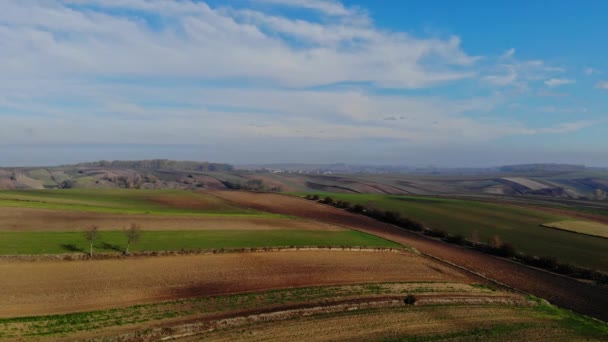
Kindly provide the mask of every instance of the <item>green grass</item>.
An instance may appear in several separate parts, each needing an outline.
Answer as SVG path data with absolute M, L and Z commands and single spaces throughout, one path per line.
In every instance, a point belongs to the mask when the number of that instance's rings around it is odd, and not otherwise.
M 350 230 L 338 231 L 287 230 L 273 230 L 255 231 L 251 230 L 209 231 L 144 231 L 139 243 L 131 246 L 130 251 L 162 251 L 230 248 L 305 246 L 355 246 L 378 247 L 402 247 L 397 244 L 372 235 Z M 7 255 L 51 254 L 68 253 L 82 253 L 89 250 L 89 246 L 82 232 L 29 232 L 0 232 L 0 254 Z M 124 251 L 126 246 L 126 237 L 122 231 L 101 231 L 99 240 L 95 242 L 94 247 L 95 252 L 110 253 L 114 252 L 118 253 Z
M 68 189 L 64 190 L 38 190 L 16 191 L 0 191 L 0 207 L 15 207 L 62 210 L 85 211 L 107 213 L 182 215 L 252 215 L 270 217 L 276 217 L 281 215 L 265 213 L 233 205 L 215 197 L 200 192 L 175 190 L 89 189 Z M 169 203 L 172 199 L 177 203 Z
M 431 228 L 444 230 L 452 234 L 460 234 L 469 239 L 476 230 L 483 243 L 497 234 L 503 242 L 510 242 L 520 251 L 528 254 L 540 256 L 552 256 L 563 262 L 568 262 L 584 267 L 608 271 L 608 250 L 605 239 L 548 228 L 539 226 L 545 223 L 573 219 L 568 217 L 549 214 L 538 210 L 469 200 L 406 196 L 343 194 L 327 194 L 335 200 L 343 200 L 353 203 L 358 203 L 367 207 L 399 212 L 403 216 L 418 221 Z

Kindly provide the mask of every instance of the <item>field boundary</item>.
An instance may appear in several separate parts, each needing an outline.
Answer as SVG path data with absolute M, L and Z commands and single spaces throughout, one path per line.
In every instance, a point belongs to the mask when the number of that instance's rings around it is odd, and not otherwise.
M 128 255 L 120 253 L 95 253 L 93 259 L 86 253 L 43 254 L 37 255 L 0 255 L 0 261 L 22 261 L 26 262 L 33 261 L 71 261 L 125 259 L 135 258 L 156 257 L 190 255 L 203 255 L 233 253 L 259 253 L 312 251 L 352 252 L 404 253 L 418 253 L 406 247 L 402 248 L 354 246 L 291 246 L 287 247 L 272 247 L 250 248 L 223 248 L 211 249 L 189 250 L 163 251 L 132 252 Z

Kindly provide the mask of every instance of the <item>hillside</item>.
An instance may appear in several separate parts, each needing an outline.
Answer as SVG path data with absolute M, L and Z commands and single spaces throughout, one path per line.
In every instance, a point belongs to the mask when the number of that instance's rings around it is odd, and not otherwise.
M 434 195 L 461 195 L 525 197 L 545 199 L 606 201 L 608 197 L 608 170 L 588 168 L 583 166 L 543 164 L 508 166 L 491 169 L 417 169 L 409 172 L 405 169 L 382 167 L 347 166 L 340 164 L 323 167 L 316 165 L 307 166 L 298 164 L 283 168 L 237 169 L 231 165 L 215 163 L 160 160 L 143 160 L 139 161 L 102 161 L 53 167 L 0 168 L 0 189 L 129 188 L 158 189 L 235 189 L 292 192 L 311 192 Z M 344 173 L 335 173 L 329 170 L 339 170 Z

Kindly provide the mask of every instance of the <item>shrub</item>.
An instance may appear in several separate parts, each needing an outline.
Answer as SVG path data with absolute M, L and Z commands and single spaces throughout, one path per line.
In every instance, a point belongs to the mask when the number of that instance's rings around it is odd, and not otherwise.
M 442 238 L 442 239 L 447 237 L 447 235 L 448 235 L 446 231 L 437 229 L 426 229 L 428 230 L 424 230 L 424 234 L 433 237 Z
M 317 195 L 312 195 L 311 199 L 317 201 L 321 198 Z
M 399 222 L 400 220 L 400 214 L 397 212 L 389 211 L 387 211 L 384 213 L 383 220 L 384 221 L 388 223 L 395 224 Z
M 502 243 L 498 249 L 499 256 L 500 255 L 504 257 L 512 257 L 516 255 L 516 251 L 514 246 L 510 243 L 507 242 L 503 243 Z
M 363 213 L 365 209 L 362 205 L 358 204 L 355 204 L 352 208 L 351 210 L 356 213 Z
M 464 236 L 458 234 L 454 235 L 451 235 L 451 234 L 446 237 L 446 241 L 450 243 L 459 244 L 463 244 L 465 239 L 464 240 Z
M 327 196 L 323 199 L 323 203 L 328 204 L 333 204 L 334 202 L 333 198 L 332 198 L 328 196 Z
M 416 303 L 417 300 L 416 296 L 412 294 L 408 294 L 404 299 L 404 304 L 408 305 L 412 305 Z

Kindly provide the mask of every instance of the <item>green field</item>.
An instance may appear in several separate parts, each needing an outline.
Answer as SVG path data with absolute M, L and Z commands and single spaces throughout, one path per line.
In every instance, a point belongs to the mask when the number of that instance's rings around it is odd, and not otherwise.
M 16 191 L 0 191 L 0 207 L 13 207 L 85 211 L 107 213 L 144 214 L 184 215 L 253 215 L 271 217 L 278 215 L 260 212 L 253 210 L 234 206 L 210 195 L 194 191 L 174 190 L 92 189 L 67 189 L 63 190 L 38 190 Z
M 401 247 L 397 244 L 368 234 L 350 230 L 337 231 L 292 230 L 287 229 L 258 231 L 251 230 L 211 231 L 153 231 L 143 232 L 139 243 L 131 246 L 130 251 L 162 251 L 207 249 L 260 247 L 319 246 Z M 83 253 L 89 251 L 89 246 L 82 232 L 0 232 L 0 254 L 7 255 L 54 254 L 65 253 Z M 110 253 L 119 253 L 124 251 L 126 246 L 126 237 L 122 231 L 101 231 L 99 240 L 94 243 L 95 252 Z
M 444 230 L 451 234 L 459 234 L 470 239 L 476 230 L 483 243 L 497 234 L 503 242 L 510 242 L 520 251 L 531 255 L 556 257 L 560 261 L 600 270 L 608 271 L 608 246 L 605 239 L 540 226 L 541 224 L 573 219 L 569 217 L 550 214 L 537 210 L 493 203 L 465 200 L 428 197 L 350 194 L 328 194 L 334 199 L 360 204 L 366 207 L 399 212 L 403 216 L 418 221 L 431 228 Z

